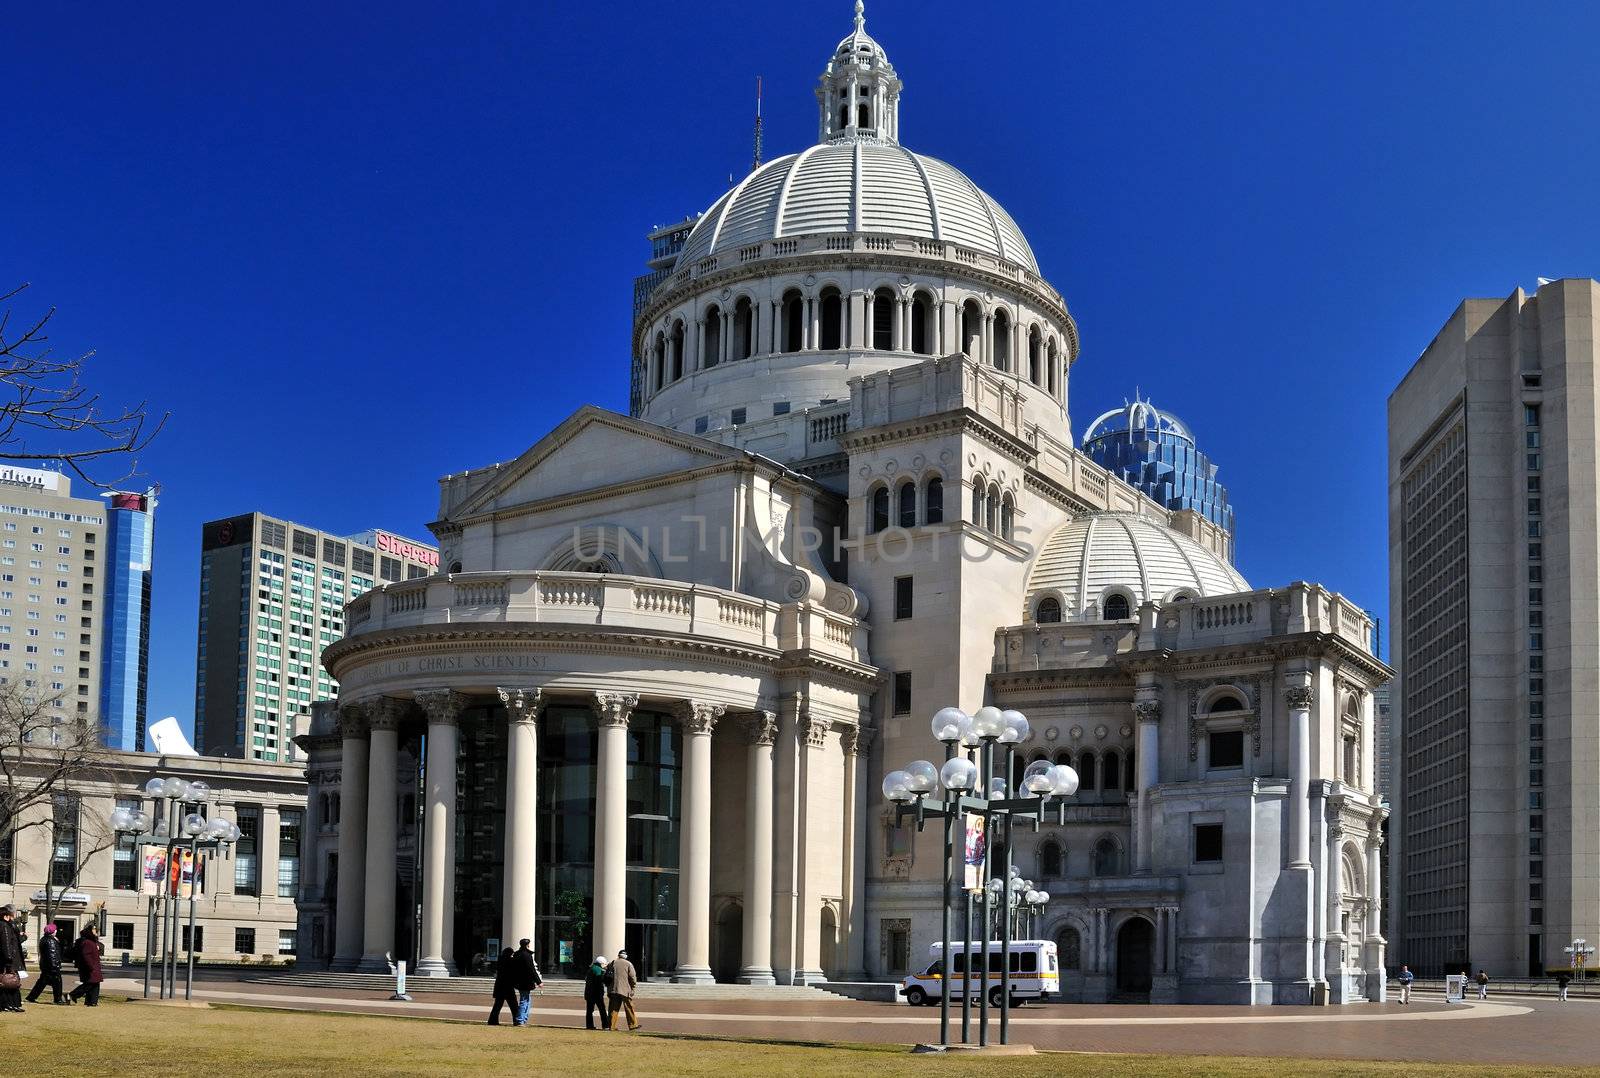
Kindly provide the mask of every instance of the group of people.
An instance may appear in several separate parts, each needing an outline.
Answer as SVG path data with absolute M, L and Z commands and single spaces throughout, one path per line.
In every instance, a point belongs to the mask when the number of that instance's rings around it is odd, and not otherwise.
M 50 987 L 54 1005 L 70 1005 L 81 1000 L 88 1006 L 97 1006 L 103 977 L 102 962 L 104 946 L 93 923 L 84 926 L 72 948 L 70 956 L 80 981 L 69 993 L 64 994 L 63 977 L 64 957 L 56 923 L 46 924 L 37 954 L 38 976 L 27 997 L 28 1004 L 36 1004 L 45 987 Z M 24 946 L 25 937 L 12 905 L 0 906 L 0 1011 L 20 1013 L 24 1011 L 21 987 L 27 973 L 27 956 Z
M 625 951 L 620 951 L 614 961 L 600 955 L 594 958 L 585 975 L 586 1029 L 606 1028 L 617 1030 L 620 1018 L 626 1020 L 629 1032 L 641 1028 L 632 1000 L 637 986 L 637 974 Z M 502 1008 L 509 1007 L 515 1027 L 527 1025 L 530 1019 L 532 996 L 542 985 L 543 979 L 531 949 L 529 939 L 520 939 L 518 949 L 504 948 L 496 963 L 493 991 L 494 1002 L 486 1024 L 499 1025 Z M 600 1028 L 594 1023 L 597 1010 L 601 1020 Z

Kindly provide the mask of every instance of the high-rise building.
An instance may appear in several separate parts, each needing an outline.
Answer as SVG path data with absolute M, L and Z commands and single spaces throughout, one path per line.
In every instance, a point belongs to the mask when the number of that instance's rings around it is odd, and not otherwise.
M 426 576 L 439 571 L 437 549 L 377 530 L 349 538 L 255 513 L 210 522 L 203 525 L 194 742 L 202 753 L 272 761 L 293 759 L 293 737 L 307 722 L 312 702 L 334 698 L 339 688 L 321 664 L 322 650 L 344 634 L 343 605 L 380 583 Z
M 147 719 L 148 660 L 153 552 L 153 515 L 157 502 L 152 489 L 142 493 L 118 492 L 108 493 L 104 604 L 107 620 L 102 633 L 100 717 L 105 743 L 112 748 L 143 752 Z
M 52 471 L 7 466 L 0 469 L 0 683 L 21 686 L 24 704 L 44 707 L 61 715 L 89 715 L 99 701 L 103 590 L 106 511 L 102 501 L 72 497 L 70 478 Z
M 1504 300 L 1468 299 L 1458 308 L 1391 395 L 1388 410 L 1392 653 L 1395 661 L 1391 854 L 1397 900 L 1394 952 L 1421 974 L 1467 966 L 1535 976 L 1565 961 L 1560 948 L 1575 935 L 1593 935 L 1600 895 L 1600 693 L 1594 657 L 1600 649 L 1600 480 L 1595 467 L 1600 415 L 1595 389 L 1600 320 L 1600 283 L 1575 279 L 1545 283 L 1531 296 L 1520 289 Z
M 1236 523 L 1226 487 L 1217 481 L 1217 466 L 1197 448 L 1193 434 L 1181 419 L 1136 396 L 1135 400 L 1101 415 L 1087 429 L 1082 448 L 1092 460 L 1169 509 L 1194 511 L 1233 535 Z

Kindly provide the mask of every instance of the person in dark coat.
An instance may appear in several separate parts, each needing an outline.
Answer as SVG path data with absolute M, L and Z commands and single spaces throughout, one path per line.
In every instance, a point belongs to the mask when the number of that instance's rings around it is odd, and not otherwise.
M 44 934 L 39 943 L 38 954 L 39 977 L 26 998 L 28 1003 L 35 1003 L 45 987 L 50 987 L 55 1005 L 64 1005 L 62 975 L 63 970 L 60 944 L 56 923 L 45 925 Z
M 70 1001 L 82 998 L 87 1006 L 97 1007 L 103 975 L 101 959 L 105 951 L 94 926 L 91 922 L 81 930 L 73 957 L 80 983 L 69 994 Z
M 517 991 L 519 998 L 514 1025 L 521 1026 L 528 1024 L 531 1011 L 532 992 L 542 985 L 542 979 L 535 959 L 530 947 L 530 939 L 524 938 L 519 941 L 519 948 L 513 955 L 513 986 Z
M 596 956 L 585 972 L 584 994 L 586 1009 L 585 1021 L 587 1030 L 606 1029 L 608 1024 L 606 978 L 607 962 L 606 956 Z M 598 1012 L 600 1019 L 600 1026 L 595 1025 L 594 1016 Z
M 21 974 L 25 968 L 25 954 L 23 950 L 21 931 L 15 920 L 15 909 L 8 904 L 0 907 L 0 973 Z M 20 987 L 0 989 L 0 1010 L 19 1013 L 23 1011 Z
M 502 950 L 494 968 L 493 1005 L 487 1024 L 494 1025 L 501 1024 L 499 1018 L 503 1006 L 508 1006 L 514 1022 L 519 1004 L 514 983 L 514 952 L 509 946 Z

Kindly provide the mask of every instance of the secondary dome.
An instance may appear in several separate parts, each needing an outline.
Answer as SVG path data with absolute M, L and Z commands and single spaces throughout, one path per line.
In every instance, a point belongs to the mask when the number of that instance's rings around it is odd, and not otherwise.
M 804 235 L 859 232 L 903 236 L 950 243 L 1019 264 L 1037 275 L 1038 265 L 1024 235 L 1007 212 L 963 173 L 945 162 L 913 152 L 894 142 L 842 137 L 772 161 L 753 172 L 709 208 L 686 241 L 678 264 L 691 265 L 703 257 L 735 252 L 752 244 Z
M 1127 603 L 1127 616 L 1131 616 L 1144 601 L 1164 602 L 1179 596 L 1201 598 L 1250 591 L 1250 586 L 1233 567 L 1195 541 L 1147 517 L 1129 513 L 1090 513 L 1076 517 L 1053 532 L 1042 548 L 1029 578 L 1025 617 L 1037 618 L 1039 602 L 1051 598 L 1060 604 L 1059 618 L 1047 605 L 1044 620 L 1096 620 L 1104 616 L 1106 600 L 1120 594 Z

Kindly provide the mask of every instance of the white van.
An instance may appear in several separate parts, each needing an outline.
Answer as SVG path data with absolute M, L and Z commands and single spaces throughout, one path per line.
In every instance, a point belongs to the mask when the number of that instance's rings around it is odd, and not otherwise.
M 1013 940 L 1010 945 L 1010 989 L 1013 1004 L 1029 1000 L 1043 1000 L 1060 991 L 1057 945 L 1051 940 Z M 944 969 L 942 942 L 929 947 L 930 964 L 924 972 L 909 975 L 904 978 L 900 992 L 911 1005 L 937 1004 L 941 998 Z M 983 990 L 982 942 L 968 942 L 964 954 L 959 941 L 952 945 L 954 966 L 951 987 L 951 1001 L 960 1001 L 963 988 L 976 1000 Z M 1001 941 L 989 941 L 988 990 L 990 1005 L 998 1007 L 1003 1002 Z M 967 974 L 970 956 L 971 974 Z

